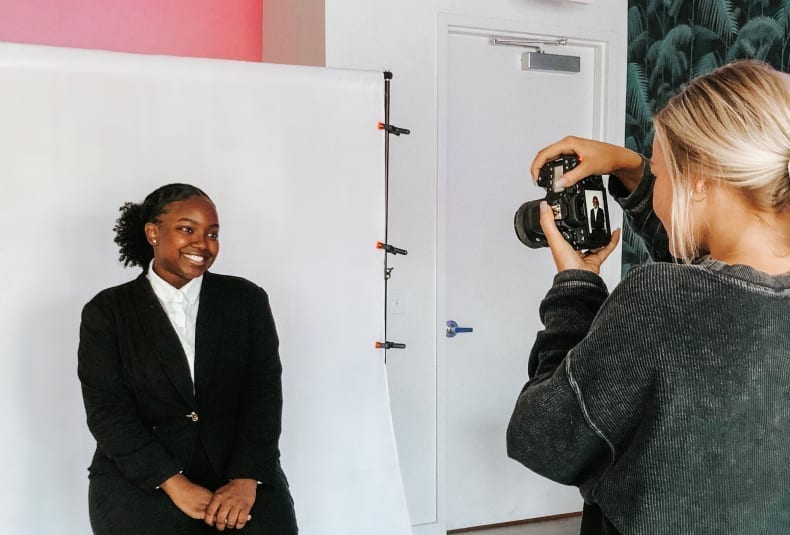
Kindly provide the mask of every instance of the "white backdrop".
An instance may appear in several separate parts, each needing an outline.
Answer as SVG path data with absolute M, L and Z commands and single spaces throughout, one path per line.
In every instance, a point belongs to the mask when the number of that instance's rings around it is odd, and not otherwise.
M 111 230 L 122 202 L 139 201 L 158 185 L 175 181 L 191 182 L 205 190 L 218 206 L 222 233 L 220 257 L 211 271 L 245 276 L 268 290 L 281 339 L 285 391 L 283 465 L 291 484 L 303 535 L 402 535 L 410 531 L 393 436 L 382 353 L 373 346 L 383 335 L 383 259 L 374 242 L 383 238 L 383 135 L 375 127 L 383 118 L 383 81 L 381 73 L 121 54 L 0 43 L 0 173 L 4 251 L 0 265 L 0 408 L 4 417 L 0 446 L 4 463 L 0 497 L 4 506 L 3 533 L 89 534 L 86 471 L 94 445 L 86 426 L 76 369 L 79 315 L 82 305 L 102 288 L 134 278 L 139 270 L 121 268 Z

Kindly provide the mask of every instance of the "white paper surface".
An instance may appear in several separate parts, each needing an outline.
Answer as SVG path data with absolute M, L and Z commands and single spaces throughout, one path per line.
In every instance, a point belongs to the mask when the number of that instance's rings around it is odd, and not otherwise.
M 101 289 L 136 277 L 139 270 L 121 268 L 112 230 L 120 206 L 127 201 L 140 202 L 155 186 L 176 181 L 193 183 L 208 193 L 219 208 L 222 253 L 211 271 L 247 277 L 268 290 L 280 336 L 285 390 L 283 465 L 291 485 L 302 535 L 402 535 L 410 532 L 389 411 L 383 355 L 373 344 L 383 336 L 383 256 L 374 244 L 384 236 L 383 134 L 375 127 L 383 118 L 383 75 L 374 73 L 211 60 L 145 56 L 0 43 L 0 174 L 5 247 L 0 264 L 0 363 L 0 399 L 5 420 L 0 445 L 6 463 L 0 492 L 5 508 L 3 533 L 89 534 L 86 469 L 95 444 L 87 430 L 75 365 L 80 307 Z

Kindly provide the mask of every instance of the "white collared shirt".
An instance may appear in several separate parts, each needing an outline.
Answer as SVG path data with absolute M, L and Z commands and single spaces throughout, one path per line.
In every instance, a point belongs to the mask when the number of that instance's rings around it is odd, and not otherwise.
M 199 299 L 203 275 L 191 280 L 180 289 L 175 288 L 155 273 L 153 267 L 154 262 L 152 259 L 147 273 L 147 277 L 157 298 L 161 304 L 177 334 L 186 355 L 191 377 L 194 383 L 195 342 L 196 322 L 199 305 Z

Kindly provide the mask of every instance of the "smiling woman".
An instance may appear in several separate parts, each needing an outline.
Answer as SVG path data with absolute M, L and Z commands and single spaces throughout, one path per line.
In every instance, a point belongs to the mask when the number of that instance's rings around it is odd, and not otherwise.
M 154 222 L 146 222 L 145 227 L 145 234 L 154 251 L 153 268 L 156 273 L 175 288 L 180 288 L 192 280 L 202 275 L 213 263 L 219 251 L 219 225 L 216 210 L 212 202 L 206 196 L 194 196 L 187 199 L 170 203 L 166 211 L 156 217 Z
M 187 184 L 167 184 L 150 193 L 142 204 L 126 203 L 114 229 L 122 263 L 144 268 L 136 280 L 101 292 L 83 308 L 79 350 L 79 372 L 89 427 L 98 445 L 90 469 L 89 507 L 94 534 L 196 534 L 245 527 L 245 533 L 297 533 L 293 502 L 279 459 L 282 402 L 281 369 L 276 331 L 265 291 L 245 279 L 208 273 L 219 252 L 219 221 L 215 205 L 202 190 Z

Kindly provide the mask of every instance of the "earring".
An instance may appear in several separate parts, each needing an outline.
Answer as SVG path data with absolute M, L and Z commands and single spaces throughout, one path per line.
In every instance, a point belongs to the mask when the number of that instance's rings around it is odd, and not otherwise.
M 154 245 L 154 246 L 158 245 L 158 240 L 154 239 L 153 241 L 152 239 L 152 245 Z
M 705 201 L 707 194 L 706 188 L 703 187 L 700 191 L 690 190 L 688 192 L 690 200 L 697 202 Z

